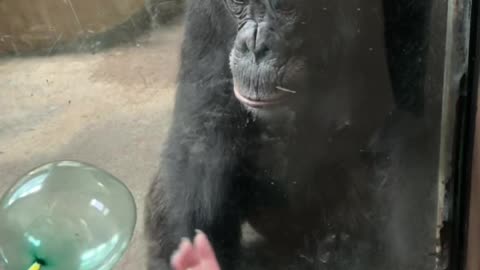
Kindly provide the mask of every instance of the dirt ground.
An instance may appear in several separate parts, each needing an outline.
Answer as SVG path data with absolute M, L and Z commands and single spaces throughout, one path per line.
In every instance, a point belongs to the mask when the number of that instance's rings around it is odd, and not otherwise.
M 116 269 L 135 270 L 142 269 L 144 264 L 143 225 L 143 203 L 148 184 L 157 170 L 159 154 L 163 140 L 170 122 L 178 60 L 178 51 L 181 39 L 181 26 L 159 30 L 137 43 L 137 46 L 118 48 L 96 54 L 57 55 L 58 56 L 0 59 L 0 195 L 23 174 L 36 166 L 55 160 L 74 159 L 94 164 L 110 172 L 125 182 L 134 194 L 137 204 L 139 213 L 136 233 L 129 249 Z

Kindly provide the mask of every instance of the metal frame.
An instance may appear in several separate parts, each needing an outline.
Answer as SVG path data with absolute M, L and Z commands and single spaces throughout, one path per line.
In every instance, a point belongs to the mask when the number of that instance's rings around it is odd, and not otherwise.
M 476 161 L 480 152 L 476 152 L 474 161 L 474 152 L 477 97 L 480 71 L 477 56 L 479 52 L 479 11 L 480 5 L 477 0 L 449 0 L 447 8 L 447 20 L 445 40 L 445 56 L 443 86 L 442 117 L 440 154 L 439 173 L 439 209 L 438 213 L 439 261 L 438 269 L 461 270 L 480 270 L 480 239 L 471 238 L 480 234 L 480 213 L 476 213 L 477 205 L 480 201 L 480 190 L 477 190 L 477 185 L 480 181 L 477 176 L 472 180 L 472 176 L 476 176 L 480 168 L 480 161 Z

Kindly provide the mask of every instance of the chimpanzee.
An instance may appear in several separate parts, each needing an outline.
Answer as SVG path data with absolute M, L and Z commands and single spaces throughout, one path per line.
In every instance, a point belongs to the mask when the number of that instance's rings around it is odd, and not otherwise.
M 414 211 L 401 199 L 416 191 L 417 197 L 427 197 L 432 189 L 429 172 L 408 172 L 408 168 L 422 165 L 422 151 L 417 146 L 432 145 L 422 115 L 424 108 L 424 84 L 431 0 L 204 0 L 187 2 L 185 30 L 173 120 L 163 152 L 160 170 L 149 190 L 146 211 L 146 230 L 149 243 L 148 270 L 169 269 L 168 262 L 181 237 L 193 237 L 197 228 L 206 233 L 211 241 L 223 269 L 265 269 L 329 269 L 420 269 L 431 262 L 428 230 L 432 216 L 421 216 L 422 211 Z M 247 223 L 256 230 L 264 244 L 250 247 L 253 255 L 242 241 L 242 226 Z

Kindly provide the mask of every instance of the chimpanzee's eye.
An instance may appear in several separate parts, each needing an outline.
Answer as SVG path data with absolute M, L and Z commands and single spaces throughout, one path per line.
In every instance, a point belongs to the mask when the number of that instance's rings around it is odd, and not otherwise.
M 295 12 L 295 6 L 292 1 L 293 0 L 273 0 L 272 2 L 272 6 L 277 12 L 284 13 L 291 13 Z
M 248 0 L 226 0 L 226 4 L 228 8 L 232 13 L 236 15 L 240 15 L 244 9 L 247 4 Z

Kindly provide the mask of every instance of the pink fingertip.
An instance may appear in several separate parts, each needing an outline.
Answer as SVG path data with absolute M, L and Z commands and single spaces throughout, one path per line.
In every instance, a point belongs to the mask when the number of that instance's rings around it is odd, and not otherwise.
M 182 240 L 177 251 L 175 252 L 171 258 L 171 266 L 176 270 L 183 270 L 196 265 L 199 261 L 198 260 L 198 256 L 197 256 L 192 244 L 189 239 L 182 239 Z
M 196 236 L 194 240 L 194 244 L 195 248 L 196 249 L 204 267 L 203 269 L 214 270 L 220 270 L 220 269 L 214 250 L 209 241 L 207 237 L 204 233 L 200 232 Z

